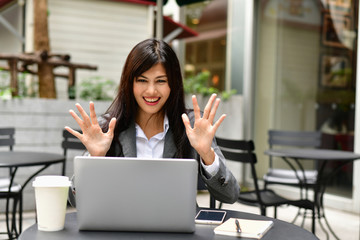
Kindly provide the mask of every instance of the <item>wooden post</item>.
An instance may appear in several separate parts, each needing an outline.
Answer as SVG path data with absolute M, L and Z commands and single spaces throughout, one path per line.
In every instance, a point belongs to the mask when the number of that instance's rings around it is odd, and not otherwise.
M 18 76 L 17 63 L 18 63 L 17 59 L 13 58 L 15 59 L 9 59 L 8 62 L 10 74 L 10 86 L 12 94 L 12 96 L 18 96 Z
M 47 0 L 37 0 L 33 1 L 34 7 L 34 47 L 35 51 L 39 51 L 41 52 L 45 51 L 50 52 L 49 36 L 48 32 L 47 5 Z M 56 98 L 55 80 L 54 79 L 53 69 L 54 67 L 43 60 L 38 65 L 39 90 L 39 98 Z

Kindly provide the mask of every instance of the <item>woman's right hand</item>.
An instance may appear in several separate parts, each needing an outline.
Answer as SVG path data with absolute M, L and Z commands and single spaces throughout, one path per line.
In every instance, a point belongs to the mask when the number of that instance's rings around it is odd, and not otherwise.
M 82 134 L 78 132 L 67 126 L 64 128 L 69 132 L 79 139 L 85 146 L 89 153 L 93 156 L 105 156 L 111 145 L 114 135 L 114 131 L 116 123 L 116 119 L 112 118 L 109 124 L 108 131 L 104 134 L 97 120 L 97 117 L 95 111 L 94 103 L 90 101 L 90 118 L 79 103 L 77 103 L 76 106 L 82 118 L 82 119 L 72 110 L 69 111 L 72 117 L 75 119 L 82 131 Z

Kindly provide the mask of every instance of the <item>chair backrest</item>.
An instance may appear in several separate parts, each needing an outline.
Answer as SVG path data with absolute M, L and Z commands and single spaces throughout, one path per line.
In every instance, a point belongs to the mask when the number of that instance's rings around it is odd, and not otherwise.
M 317 148 L 321 146 L 321 142 L 322 136 L 321 132 L 315 131 L 295 131 L 273 130 L 269 130 L 268 133 L 268 139 L 269 147 L 272 148 L 275 146 L 285 146 L 298 147 Z
M 13 149 L 14 144 L 15 146 L 15 141 L 14 136 L 15 132 L 15 128 L 11 127 L 7 128 L 0 128 L 0 147 L 3 146 L 8 146 L 11 152 Z
M 68 155 L 67 154 L 67 150 L 69 149 L 78 150 L 86 150 L 86 148 L 78 138 L 77 138 L 66 130 L 63 130 L 63 136 L 62 147 L 64 150 L 64 156 Z M 80 130 L 79 132 L 81 132 Z
M 311 148 L 320 148 L 322 141 L 322 133 L 318 131 L 296 131 L 276 130 L 268 130 L 268 143 L 270 149 L 277 147 L 290 147 Z M 269 156 L 269 167 L 273 169 L 272 156 Z
M 224 156 L 227 160 L 239 162 L 245 164 L 250 164 L 251 173 L 255 188 L 258 201 L 262 203 L 256 170 L 255 165 L 257 162 L 257 158 L 255 152 L 255 146 L 253 140 L 232 140 L 216 137 L 216 141 Z

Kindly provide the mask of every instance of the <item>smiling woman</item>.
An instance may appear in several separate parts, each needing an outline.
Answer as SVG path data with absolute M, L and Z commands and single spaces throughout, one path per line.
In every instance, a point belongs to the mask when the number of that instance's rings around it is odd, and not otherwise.
M 185 109 L 184 91 L 180 66 L 176 54 L 168 44 L 161 40 L 149 39 L 141 42 L 134 47 L 129 54 L 124 65 L 118 93 L 115 99 L 105 114 L 98 120 L 95 111 L 94 103 L 90 102 L 90 115 L 89 117 L 80 104 L 75 104 L 81 116 L 80 118 L 72 109 L 70 113 L 81 128 L 82 134 L 65 126 L 68 131 L 80 139 L 92 156 L 140 157 L 147 158 L 188 158 L 197 159 L 200 165 L 199 174 L 213 196 L 221 202 L 232 203 L 237 200 L 239 193 L 239 186 L 236 180 L 225 164 L 225 158 L 216 144 L 214 137 L 219 126 L 225 118 L 225 113 L 215 121 L 215 116 L 221 99 L 216 99 L 216 94 L 212 95 L 206 105 L 202 114 L 195 95 L 192 99 L 194 110 Z

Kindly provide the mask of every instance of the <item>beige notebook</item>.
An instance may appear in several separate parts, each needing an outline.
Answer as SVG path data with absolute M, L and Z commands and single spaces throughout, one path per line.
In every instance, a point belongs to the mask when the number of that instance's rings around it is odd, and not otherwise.
M 215 234 L 233 236 L 248 238 L 261 239 L 266 233 L 273 225 L 273 221 L 267 220 L 255 220 L 241 219 L 237 219 L 239 222 L 241 230 L 240 234 L 239 232 L 238 234 L 236 224 L 235 222 L 236 218 L 230 218 L 222 224 L 215 228 L 214 230 Z

